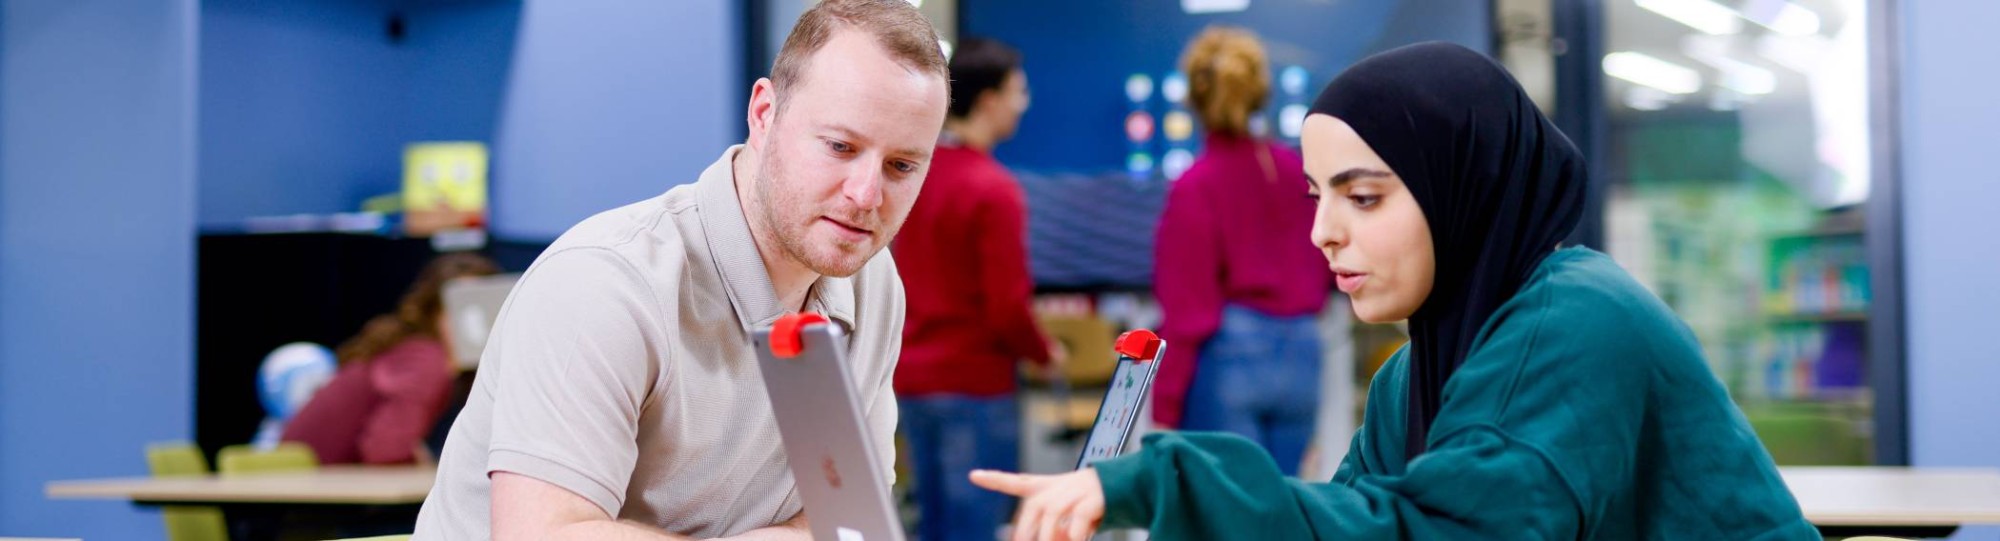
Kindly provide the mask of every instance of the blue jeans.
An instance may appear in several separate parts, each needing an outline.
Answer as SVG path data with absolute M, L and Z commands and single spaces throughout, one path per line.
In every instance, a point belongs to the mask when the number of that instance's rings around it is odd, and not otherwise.
M 1196 373 L 1187 396 L 1181 429 L 1195 431 L 1218 431 L 1234 433 L 1258 443 L 1268 451 L 1286 475 L 1295 475 L 1315 429 L 1319 402 L 1322 347 L 1315 316 L 1273 317 L 1246 307 L 1231 305 L 1225 307 L 1220 328 L 1200 349 Z
M 899 398 L 900 424 L 911 460 L 920 515 L 917 538 L 922 541 L 992 541 L 998 528 L 1011 520 L 1011 497 L 977 487 L 967 479 L 973 469 L 1019 470 L 1020 410 L 1018 399 L 1011 395 L 990 398 L 961 395 L 932 395 Z

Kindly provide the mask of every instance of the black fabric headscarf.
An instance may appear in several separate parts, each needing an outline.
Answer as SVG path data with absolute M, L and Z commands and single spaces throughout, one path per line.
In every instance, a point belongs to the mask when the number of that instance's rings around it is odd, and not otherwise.
M 1368 57 L 1340 74 L 1317 98 L 1310 111 L 1344 120 L 1400 177 L 1422 209 L 1430 229 L 1435 257 L 1434 286 L 1425 302 L 1410 318 L 1411 347 L 1405 458 L 1415 458 L 1427 449 L 1427 432 L 1439 412 L 1444 385 L 1465 358 L 1482 327 L 1503 303 L 1516 293 L 1535 268 L 1577 225 L 1585 203 L 1587 174 L 1582 154 L 1542 113 L 1505 69 L 1480 53 L 1449 43 L 1431 42 L 1399 48 Z

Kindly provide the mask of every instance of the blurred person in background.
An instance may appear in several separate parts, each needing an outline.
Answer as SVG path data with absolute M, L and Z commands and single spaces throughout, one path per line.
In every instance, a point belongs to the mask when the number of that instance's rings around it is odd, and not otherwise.
M 950 60 L 952 102 L 921 194 L 893 245 L 908 300 L 902 353 L 894 380 L 902 417 L 900 426 L 913 467 L 920 514 L 919 538 L 927 540 L 992 539 L 996 530 L 1008 521 L 1011 498 L 972 486 L 967 476 L 973 469 L 1019 469 L 1020 403 L 1015 395 L 1017 366 L 1023 359 L 1049 369 L 1064 355 L 1039 331 L 1031 307 L 1033 288 L 1027 252 L 1027 211 L 1021 186 L 991 154 L 993 147 L 1011 137 L 1030 102 L 1021 56 L 1014 48 L 994 40 L 971 38 L 961 41 Z
M 435 483 L 418 516 L 417 539 L 573 540 L 722 538 L 811 539 L 811 531 L 760 370 L 753 333 L 794 312 L 819 312 L 846 334 L 855 391 L 878 464 L 894 463 L 897 415 L 892 372 L 901 347 L 905 300 L 894 262 L 887 250 L 921 190 L 948 107 L 948 70 L 935 29 L 911 3 L 900 0 L 821 0 L 797 18 L 769 73 L 748 88 L 745 142 L 725 149 L 698 176 L 655 197 L 598 214 L 569 229 L 539 256 L 510 292 L 483 356 L 474 392 L 449 433 Z M 894 484 L 893 470 L 880 479 L 853 479 L 848 482 Z
M 457 371 L 450 345 L 442 298 L 443 286 L 455 278 L 492 275 L 501 271 L 495 263 L 475 253 L 455 253 L 437 256 L 422 269 L 413 285 L 401 298 L 394 312 L 377 316 L 366 323 L 360 333 L 340 346 L 336 352 L 341 368 L 286 425 L 282 439 L 307 444 L 324 464 L 394 464 L 433 459 L 425 443 L 447 402 Z
M 1312 209 L 1300 203 L 1300 187 L 1306 183 L 1299 154 L 1251 131 L 1251 120 L 1264 106 L 1270 91 L 1270 74 L 1263 46 L 1248 30 L 1214 25 L 1201 33 L 1184 51 L 1181 67 L 1187 78 L 1189 103 L 1207 132 L 1201 154 L 1173 185 L 1155 237 L 1155 293 L 1164 314 L 1160 335 L 1169 345 L 1154 386 L 1153 420 L 1160 426 L 1199 431 L 1225 431 L 1248 438 L 1268 450 L 1286 474 L 1296 474 L 1315 429 L 1322 357 L 1317 318 L 1330 294 L 1332 278 L 1320 256 L 1306 241 L 1313 221 Z
M 1148 527 L 1153 539 L 1322 539 L 1361 540 L 1564 539 L 1612 540 L 1653 539 L 1819 540 L 1770 457 L 1713 373 L 1691 331 L 1668 307 L 1605 254 L 1583 247 L 1560 247 L 1583 215 L 1589 176 L 1582 156 L 1497 62 L 1459 45 L 1435 42 L 1394 49 L 1362 60 L 1341 75 L 1317 98 L 1304 124 L 1302 146 L 1317 215 L 1311 235 L 1365 323 L 1408 320 L 1412 341 L 1374 376 L 1362 427 L 1329 484 L 1289 479 L 1255 444 L 1231 435 L 1190 433 L 1151 434 L 1138 452 L 1059 477 L 976 472 L 976 483 L 1025 497 L 1017 529 L 1036 539 L 1079 539 L 1094 528 Z

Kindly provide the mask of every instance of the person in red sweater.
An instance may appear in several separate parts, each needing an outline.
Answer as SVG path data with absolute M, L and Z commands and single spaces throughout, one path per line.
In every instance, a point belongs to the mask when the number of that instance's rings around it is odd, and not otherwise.
M 340 369 L 286 425 L 281 440 L 301 442 L 312 448 L 322 464 L 364 463 L 369 464 L 410 463 L 429 456 L 428 449 L 421 449 L 446 404 L 456 374 L 443 313 L 442 289 L 445 283 L 457 277 L 492 275 L 500 268 L 485 257 L 468 253 L 442 255 L 425 266 L 394 312 L 378 316 L 366 323 L 360 333 L 337 348 Z
M 1008 518 L 1010 498 L 974 487 L 966 477 L 972 469 L 1018 469 L 1019 404 L 1015 396 L 1017 365 L 1023 358 L 1046 368 L 1060 361 L 1039 330 L 1031 310 L 1033 285 L 1027 260 L 1025 195 L 1014 177 L 989 154 L 994 146 L 1012 135 L 1030 99 L 1019 52 L 997 41 L 974 38 L 961 41 L 949 63 L 951 100 L 947 121 L 922 190 L 892 248 L 906 291 L 907 307 L 902 350 L 893 381 L 901 412 L 900 428 L 913 462 L 920 512 L 919 539 L 991 539 Z
M 1307 241 L 1313 222 L 1313 202 L 1300 195 L 1307 184 L 1300 155 L 1290 149 L 1250 133 L 1249 120 L 1267 100 L 1271 81 L 1263 47 L 1248 30 L 1212 26 L 1187 47 L 1182 62 L 1189 84 L 1190 105 L 1208 131 L 1202 154 L 1172 186 L 1156 234 L 1155 293 L 1164 314 L 1160 335 L 1169 345 L 1155 382 L 1153 417 L 1158 425 L 1188 430 L 1232 432 L 1258 442 L 1269 451 L 1286 474 L 1295 475 L 1314 430 L 1319 397 L 1321 350 L 1316 318 L 1331 294 L 1333 276 L 1319 252 Z

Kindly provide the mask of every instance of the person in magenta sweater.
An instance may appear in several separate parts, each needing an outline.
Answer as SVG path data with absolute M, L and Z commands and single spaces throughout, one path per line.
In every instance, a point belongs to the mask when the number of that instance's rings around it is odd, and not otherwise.
M 365 463 L 370 464 L 410 463 L 429 456 L 422 448 L 445 405 L 456 374 L 443 313 L 442 289 L 445 283 L 457 277 L 491 275 L 500 271 L 496 263 L 472 253 L 442 255 L 425 266 L 394 312 L 370 319 L 359 334 L 340 346 L 336 353 L 341 366 L 334 378 L 319 390 L 286 426 L 281 440 L 301 442 L 311 447 L 323 464 Z
M 1199 35 L 1183 54 L 1182 67 L 1188 79 L 1190 105 L 1208 131 L 1201 155 L 1173 185 L 1157 230 L 1154 290 L 1165 316 L 1159 333 L 1170 346 L 1154 384 L 1153 421 L 1166 428 L 1237 433 L 1267 448 L 1287 474 L 1295 474 L 1312 435 L 1319 396 L 1321 345 L 1315 321 L 1330 294 L 1332 275 L 1307 239 L 1313 222 L 1312 208 L 1300 203 L 1299 187 L 1305 183 L 1300 156 L 1290 149 L 1250 133 L 1250 119 L 1265 103 L 1271 82 L 1263 48 L 1249 31 L 1213 26 Z
M 1009 498 L 973 487 L 966 475 L 976 468 L 1019 468 L 1019 403 L 1015 396 L 1017 366 L 1024 360 L 1046 367 L 1058 359 L 1037 326 L 1031 308 L 1033 285 L 1027 255 L 1027 215 L 1023 191 L 1013 176 L 989 154 L 995 145 L 1011 136 L 1029 102 L 1027 83 L 1018 51 L 997 41 L 972 38 L 961 41 L 949 64 L 952 96 L 948 117 L 923 188 L 893 246 L 907 299 L 903 347 L 893 380 L 902 417 L 900 425 L 916 476 L 920 539 L 992 539 L 996 530 L 1008 520 Z

